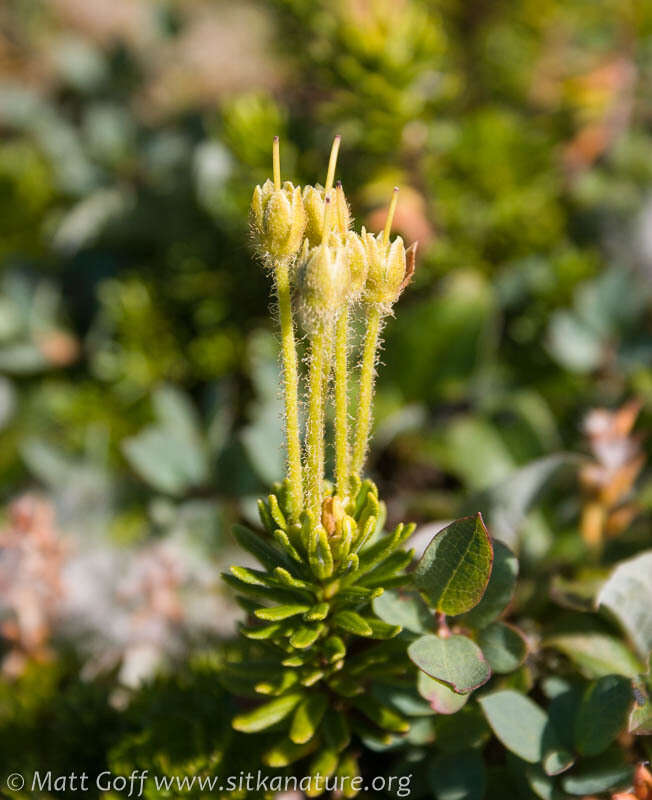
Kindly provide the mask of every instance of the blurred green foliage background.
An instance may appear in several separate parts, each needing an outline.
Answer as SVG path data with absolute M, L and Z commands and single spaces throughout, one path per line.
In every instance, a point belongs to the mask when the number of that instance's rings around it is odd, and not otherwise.
M 645 4 L 619 1 L 482 3 L 370 0 L 248 2 L 112 0 L 8 0 L 0 13 L 0 179 L 2 494 L 6 500 L 39 476 L 38 457 L 29 457 L 34 438 L 63 455 L 100 461 L 122 492 L 117 518 L 141 513 L 151 485 L 177 497 L 193 492 L 230 498 L 251 494 L 271 479 L 279 474 L 277 426 L 264 425 L 277 414 L 266 278 L 250 256 L 246 213 L 252 185 L 269 174 L 271 136 L 281 133 L 285 170 L 297 182 L 319 179 L 333 133 L 344 135 L 339 172 L 359 220 L 378 228 L 393 184 L 403 186 L 396 227 L 408 239 L 421 241 L 417 280 L 389 328 L 380 382 L 376 470 L 403 507 L 424 491 L 449 506 L 456 490 L 486 486 L 514 466 L 561 447 L 577 448 L 581 416 L 590 405 L 613 405 L 633 394 L 652 399 L 650 311 L 652 284 L 651 104 L 646 92 L 652 68 L 652 14 Z M 186 394 L 213 443 L 184 480 L 154 476 L 158 459 L 129 440 L 155 417 L 154 393 L 165 383 Z M 484 450 L 492 468 L 477 467 Z
M 582 413 L 593 405 L 613 405 L 633 394 L 652 399 L 650 312 L 652 281 L 651 103 L 646 91 L 652 68 L 652 14 L 645 4 L 618 1 L 480 3 L 368 0 L 250 2 L 122 0 L 8 0 L 0 14 L 0 179 L 2 495 L 6 500 L 39 475 L 38 457 L 29 457 L 35 439 L 69 458 L 93 459 L 109 470 L 121 493 L 117 519 L 141 514 L 151 485 L 177 497 L 193 492 L 230 499 L 248 495 L 269 481 L 279 473 L 277 426 L 264 425 L 277 414 L 266 278 L 250 256 L 246 213 L 252 185 L 269 175 L 271 136 L 281 133 L 286 174 L 298 182 L 319 179 L 333 133 L 344 136 L 339 172 L 360 221 L 379 227 L 392 185 L 403 186 L 396 227 L 409 240 L 420 240 L 418 278 L 389 328 L 380 382 L 376 471 L 407 514 L 423 491 L 449 507 L 458 489 L 481 488 L 519 464 L 562 447 L 576 449 Z M 130 439 L 155 417 L 154 394 L 164 383 L 184 392 L 212 444 L 182 481 L 151 475 L 158 465 Z M 492 468 L 478 467 L 485 451 Z
M 387 327 L 371 468 L 388 503 L 389 516 L 426 522 L 453 516 L 472 497 L 536 458 L 584 448 L 581 420 L 593 406 L 615 407 L 634 395 L 643 401 L 640 429 L 650 428 L 652 399 L 652 5 L 631 0 L 137 0 L 4 0 L 0 9 L 0 500 L 4 505 L 35 487 L 50 499 L 65 534 L 131 546 L 183 533 L 202 554 L 229 548 L 228 524 L 237 517 L 253 518 L 254 496 L 282 473 L 277 354 L 266 278 L 248 247 L 247 211 L 253 185 L 270 175 L 271 137 L 280 133 L 284 173 L 298 184 L 321 179 L 333 134 L 344 136 L 338 172 L 359 223 L 380 229 L 392 186 L 402 186 L 395 228 L 409 241 L 420 240 L 417 274 Z M 578 498 L 526 517 L 532 554 L 562 553 L 564 532 L 577 531 Z M 635 552 L 650 536 L 639 527 L 618 545 L 620 555 Z M 641 493 L 643 508 L 652 505 L 652 482 L 646 472 Z

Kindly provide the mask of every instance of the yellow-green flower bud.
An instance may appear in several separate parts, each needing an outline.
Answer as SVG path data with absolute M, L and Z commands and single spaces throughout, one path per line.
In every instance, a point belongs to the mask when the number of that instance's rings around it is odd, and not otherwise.
M 356 233 L 352 231 L 348 231 L 344 239 L 344 249 L 349 275 L 349 280 L 347 294 L 348 299 L 352 302 L 360 298 L 367 280 L 369 265 L 366 248 L 361 237 Z
M 251 227 L 256 243 L 257 248 L 266 259 L 285 260 L 293 258 L 300 248 L 306 223 L 306 216 L 302 201 L 300 187 L 294 187 L 291 182 L 285 182 L 280 190 L 276 190 L 272 181 L 268 180 L 261 186 L 256 186 L 252 200 L 250 214 Z
M 352 222 L 349 205 L 343 190 L 341 182 L 338 181 L 336 188 L 335 203 L 336 213 L 337 229 L 341 235 L 345 235 L 351 226 Z
M 305 329 L 309 334 L 317 331 L 326 323 L 334 319 L 345 298 L 348 286 L 348 271 L 344 248 L 337 244 L 333 246 L 325 242 L 311 249 L 305 239 L 299 267 L 299 303 L 302 322 Z
M 306 221 L 305 236 L 311 247 L 315 247 L 322 241 L 325 204 L 324 203 L 324 189 L 320 186 L 308 185 L 304 187 L 303 196 L 303 203 L 306 215 Z
M 303 202 L 306 214 L 306 226 L 305 235 L 311 247 L 315 247 L 322 241 L 325 209 L 325 188 L 318 184 L 314 186 L 309 185 L 303 188 Z M 351 219 L 348 204 L 340 183 L 330 195 L 334 202 L 333 216 L 334 220 L 334 229 L 343 235 L 347 232 L 351 224 Z
M 367 302 L 380 305 L 387 313 L 398 298 L 403 288 L 407 270 L 406 251 L 402 238 L 398 236 L 390 243 L 386 243 L 382 233 L 376 236 L 363 230 L 362 236 L 368 260 L 368 272 L 364 295 Z

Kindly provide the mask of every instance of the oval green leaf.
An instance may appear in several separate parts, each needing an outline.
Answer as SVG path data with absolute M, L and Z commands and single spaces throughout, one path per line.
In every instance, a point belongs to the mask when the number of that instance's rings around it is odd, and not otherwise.
M 529 763 L 542 762 L 545 770 L 548 774 L 557 774 L 569 768 L 573 762 L 573 756 L 562 747 L 547 714 L 532 700 L 518 691 L 507 689 L 490 693 L 478 700 L 489 723 L 496 736 L 508 750 Z
M 456 621 L 466 627 L 481 629 L 499 617 L 511 601 L 515 588 L 519 569 L 517 558 L 509 548 L 502 542 L 498 540 L 493 540 L 494 559 L 490 577 L 486 590 L 479 603 L 472 609 Z
M 596 606 L 607 611 L 616 618 L 630 637 L 641 657 L 647 658 L 652 650 L 652 584 L 649 577 L 652 573 L 652 551 L 647 551 L 618 565 L 602 587 L 596 599 Z
M 415 665 L 429 676 L 445 684 L 459 694 L 465 694 L 486 683 L 491 675 L 490 669 L 479 647 L 466 636 L 454 635 L 444 638 L 429 634 L 419 638 L 408 647 L 408 655 Z
M 496 622 L 481 630 L 478 636 L 478 642 L 493 672 L 504 674 L 514 671 L 522 664 L 527 654 L 527 644 L 521 633 L 514 627 L 501 622 Z
M 597 757 L 580 761 L 577 767 L 562 779 L 561 783 L 563 790 L 569 794 L 582 796 L 623 789 L 631 784 L 633 776 L 633 766 L 627 762 L 619 748 L 615 748 L 606 752 Z
M 605 751 L 608 747 L 625 728 L 634 699 L 631 681 L 619 675 L 608 675 L 594 682 L 587 688 L 582 698 L 575 722 L 575 745 L 578 752 L 586 756 L 595 756 Z
M 589 631 L 581 632 L 562 633 L 548 637 L 542 644 L 546 647 L 550 647 L 558 650 L 568 657 L 578 668 L 583 675 L 590 679 L 597 679 L 606 675 L 619 674 L 627 677 L 634 678 L 642 671 L 642 664 L 626 646 L 623 642 L 605 633 Z
M 470 698 L 471 694 L 461 694 L 454 692 L 446 685 L 432 678 L 424 672 L 420 670 L 417 677 L 417 687 L 420 695 L 429 703 L 431 708 L 439 714 L 453 714 L 460 710 Z
M 488 532 L 483 522 L 481 514 L 459 519 L 437 533 L 426 549 L 414 573 L 416 585 L 438 612 L 455 616 L 468 611 L 479 603 L 487 587 L 492 568 L 493 549 Z
M 404 594 L 397 591 L 387 591 L 373 600 L 372 608 L 380 619 L 392 625 L 397 625 L 415 633 L 426 633 L 432 622 L 432 614 L 421 598 L 416 593 Z

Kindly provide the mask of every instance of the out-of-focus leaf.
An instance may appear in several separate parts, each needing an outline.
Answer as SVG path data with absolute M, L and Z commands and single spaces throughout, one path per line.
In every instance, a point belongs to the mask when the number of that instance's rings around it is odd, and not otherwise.
M 286 738 L 282 739 L 263 754 L 263 762 L 268 766 L 275 768 L 285 767 L 304 757 L 314 751 L 318 743 L 314 740 L 302 745 L 298 745 Z
M 575 722 L 575 745 L 578 752 L 586 756 L 595 756 L 604 751 L 625 728 L 628 716 L 634 700 L 631 682 L 620 675 L 607 675 L 594 682 L 586 689 L 578 710 Z
M 12 383 L 6 378 L 0 375 L 0 430 L 5 427 L 10 420 L 13 414 L 15 406 L 15 394 Z
M 195 149 L 193 166 L 197 196 L 201 205 L 211 213 L 217 216 L 229 209 L 225 205 L 228 200 L 228 194 L 225 190 L 225 185 L 233 170 L 233 160 L 228 150 L 221 143 L 208 141 L 202 143 Z
M 486 516 L 493 536 L 514 549 L 518 543 L 518 536 L 527 515 L 550 481 L 562 472 L 570 472 L 581 463 L 581 458 L 572 454 L 562 453 L 538 459 L 514 471 L 494 486 L 477 495 L 471 497 L 464 507 L 466 509 L 480 509 Z
M 234 394 L 232 386 L 227 382 L 221 382 L 211 387 L 206 437 L 207 444 L 212 457 L 219 456 L 227 445 L 233 424 L 234 408 Z
M 494 733 L 506 748 L 524 760 L 534 764 L 541 761 L 547 774 L 556 774 L 571 766 L 573 759 L 572 755 L 563 749 L 546 713 L 533 701 L 522 693 L 507 688 L 480 697 L 479 702 Z
M 373 689 L 374 696 L 378 698 L 383 703 L 397 709 L 401 713 L 410 717 L 432 716 L 432 709 L 412 686 L 397 687 L 388 685 L 379 685 Z
M 256 391 L 256 400 L 250 408 L 251 423 L 242 430 L 241 438 L 249 460 L 264 483 L 271 484 L 282 477 L 284 469 L 284 433 L 282 421 L 283 413 L 283 406 L 279 388 L 278 363 L 278 350 L 271 336 L 261 332 L 253 338 L 250 347 L 250 367 L 253 381 Z
M 467 486 L 476 491 L 482 491 L 502 481 L 515 470 L 514 458 L 502 437 L 498 428 L 485 419 L 472 416 L 465 416 L 453 420 L 447 427 L 445 438 L 446 446 L 446 464 L 451 471 L 462 479 Z M 481 506 L 474 502 L 473 495 L 462 513 L 475 513 Z
M 395 733 L 406 733 L 409 729 L 409 724 L 404 717 L 392 709 L 379 702 L 370 695 L 362 695 L 354 698 L 352 703 L 374 723 L 385 730 Z
M 560 575 L 553 576 L 550 587 L 550 595 L 552 600 L 565 608 L 583 612 L 592 611 L 595 597 L 604 580 L 604 575 L 598 573 L 593 576 L 583 576 L 575 580 L 567 579 Z
M 236 730 L 248 733 L 255 733 L 266 729 L 281 721 L 289 715 L 302 699 L 302 694 L 294 692 L 281 697 L 264 704 L 249 712 L 238 715 L 233 721 L 233 726 Z
M 582 759 L 574 769 L 562 778 L 561 782 L 563 790 L 572 795 L 593 795 L 618 789 L 623 789 L 631 784 L 633 773 L 633 766 L 626 761 L 620 748 L 615 747 L 595 758 L 587 759 Z
M 156 415 L 163 427 L 175 433 L 179 438 L 191 441 L 198 445 L 201 439 L 199 418 L 193 405 L 189 398 L 178 390 L 171 386 L 162 386 L 153 393 L 152 404 Z
M 494 302 L 490 286 L 482 276 L 475 272 L 459 270 L 452 275 L 438 294 L 413 306 L 409 315 L 399 315 L 389 331 L 387 347 L 387 379 L 402 387 L 406 399 L 421 402 L 443 396 L 449 398 L 459 397 L 465 381 L 476 367 L 477 349 L 493 307 Z M 437 363 L 436 374 L 430 367 Z
M 486 774 L 484 760 L 478 750 L 468 750 L 455 753 L 439 755 L 434 761 L 429 772 L 431 788 L 437 800 L 481 800 L 485 797 L 486 783 Z
M 470 703 L 456 713 L 445 715 L 436 715 L 434 719 L 436 736 L 437 748 L 448 753 L 456 753 L 472 748 L 480 748 L 491 739 L 491 731 L 482 712 L 476 703 Z
M 577 666 L 586 677 L 593 679 L 598 678 L 611 674 L 620 674 L 631 678 L 636 676 L 642 669 L 641 663 L 621 641 L 612 636 L 597 631 L 584 633 L 579 632 L 565 633 L 550 636 L 544 641 L 544 645 L 561 651 Z
M 56 41 L 53 56 L 58 70 L 62 78 L 72 86 L 83 92 L 90 92 L 99 89 L 108 76 L 108 64 L 101 48 L 91 41 L 82 37 L 66 36 L 60 41 Z
M 563 800 L 562 794 L 556 785 L 555 777 L 546 774 L 540 765 L 526 762 L 509 752 L 507 760 L 506 759 L 511 776 L 519 790 L 519 796 L 527 794 L 529 797 L 529 790 L 542 800 Z
M 549 348 L 554 357 L 565 367 L 576 372 L 587 373 L 597 368 L 600 364 L 604 356 L 603 348 L 604 343 L 599 334 L 583 321 L 567 311 L 558 311 L 552 315 L 548 332 L 549 338 Z
M 104 227 L 119 216 L 126 213 L 133 199 L 123 190 L 111 188 L 109 189 L 99 189 L 85 197 L 76 205 L 72 207 L 61 221 L 54 237 L 54 246 L 60 251 L 67 255 L 71 255 L 86 246 L 90 246 L 101 233 Z
M 19 375 L 37 372 L 45 368 L 48 363 L 43 353 L 35 344 L 28 342 L 21 342 L 19 343 L 6 345 L 0 348 L 0 370 Z
M 652 563 L 652 551 L 647 551 L 618 565 L 603 586 L 596 599 L 596 606 L 609 612 L 617 619 L 631 639 L 642 658 L 647 658 L 652 648 Z
M 71 478 L 72 462 L 57 449 L 40 440 L 34 439 L 29 439 L 23 445 L 22 449 L 23 457 L 32 471 L 44 482 L 52 486 L 57 486 Z
M 153 402 L 158 422 L 123 443 L 123 451 L 134 470 L 146 481 L 160 491 L 178 495 L 191 488 L 202 484 L 209 476 L 208 458 L 199 427 L 199 423 L 189 400 L 173 387 L 162 387 L 154 393 Z
M 615 267 L 605 271 L 594 280 L 582 285 L 576 292 L 573 311 L 559 310 L 552 315 L 548 332 L 548 349 L 558 362 L 568 369 L 580 373 L 588 373 L 599 367 L 609 355 L 616 341 L 622 339 L 639 318 L 645 306 L 646 290 L 636 286 L 631 271 Z

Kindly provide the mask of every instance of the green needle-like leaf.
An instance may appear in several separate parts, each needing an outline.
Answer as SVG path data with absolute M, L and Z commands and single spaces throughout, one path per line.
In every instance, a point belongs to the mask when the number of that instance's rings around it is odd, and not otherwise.
M 292 722 L 289 735 L 291 740 L 297 744 L 305 744 L 313 737 L 320 724 L 328 705 L 328 700 L 326 695 L 319 693 L 314 693 L 303 701 L 298 707 L 295 712 Z
M 283 605 L 275 607 L 258 609 L 255 613 L 255 616 L 262 620 L 271 621 L 280 621 L 308 611 L 310 607 L 306 605 Z
M 273 768 L 281 768 L 287 766 L 304 757 L 314 751 L 318 745 L 318 741 L 314 740 L 302 745 L 298 745 L 286 738 L 277 743 L 263 754 L 263 763 Z
M 373 631 L 370 625 L 358 613 L 351 611 L 342 611 L 334 615 L 333 622 L 336 626 L 350 633 L 360 636 L 368 637 L 372 635 Z
M 233 531 L 234 537 L 240 546 L 249 552 L 266 568 L 272 570 L 277 566 L 281 566 L 292 572 L 292 563 L 288 557 L 278 548 L 269 543 L 260 535 L 241 525 L 233 525 Z
M 324 627 L 320 625 L 315 627 L 311 627 L 307 626 L 298 628 L 293 634 L 290 639 L 290 644 L 297 649 L 304 649 L 310 647 L 319 637 Z
M 348 745 L 351 739 L 351 732 L 345 715 L 338 710 L 329 709 L 324 717 L 321 728 L 323 738 L 328 748 L 337 752 L 343 751 Z
M 367 694 L 357 697 L 354 701 L 354 705 L 366 715 L 370 720 L 383 729 L 395 733 L 406 733 L 409 729 L 409 723 L 399 714 L 393 710 L 377 701 Z
M 255 733 L 266 729 L 276 724 L 289 715 L 301 700 L 303 696 L 301 693 L 296 692 L 273 700 L 249 712 L 237 716 L 233 721 L 233 726 L 236 730 L 247 733 Z

